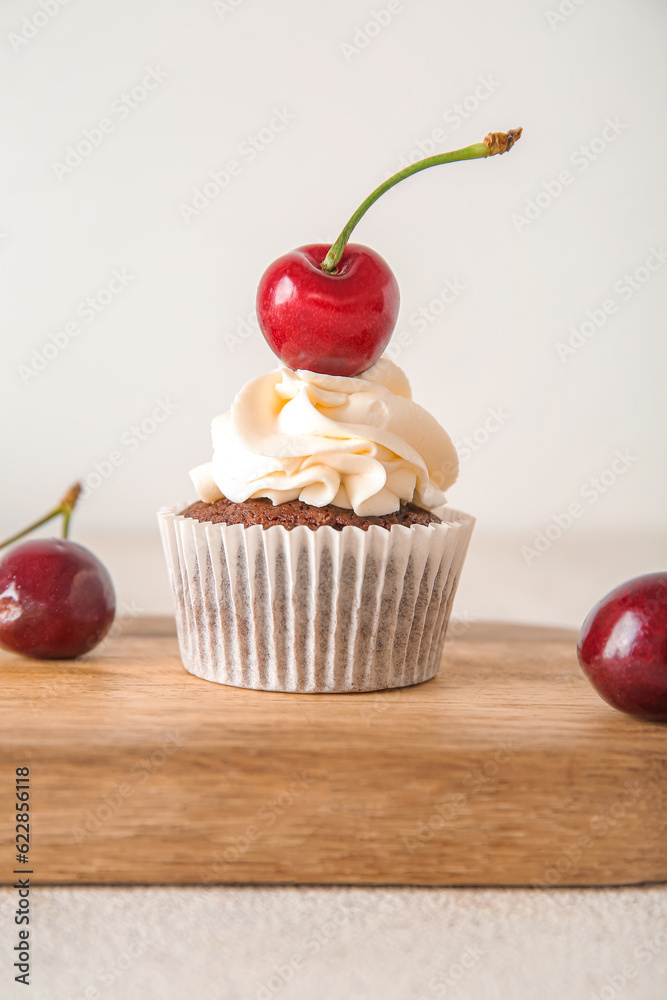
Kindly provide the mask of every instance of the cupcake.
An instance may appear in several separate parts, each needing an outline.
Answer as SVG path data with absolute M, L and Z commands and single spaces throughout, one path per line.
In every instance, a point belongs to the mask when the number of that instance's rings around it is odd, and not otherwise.
M 238 394 L 229 412 L 212 420 L 213 460 L 190 472 L 199 500 L 186 508 L 163 508 L 159 520 L 176 604 L 178 636 L 183 663 L 190 672 L 208 680 L 255 689 L 296 692 L 345 692 L 377 690 L 414 684 L 434 677 L 440 664 L 448 621 L 474 519 L 444 506 L 444 491 L 457 479 L 458 461 L 452 441 L 435 419 L 412 400 L 408 379 L 396 364 L 384 357 L 358 377 L 336 376 L 285 367 L 250 381 Z
M 357 222 L 382 193 L 412 173 L 440 163 L 485 157 L 508 151 L 522 135 L 521 129 L 489 134 L 483 142 L 410 165 L 377 188 L 355 212 L 333 245 L 302 246 L 273 262 L 262 276 L 256 297 L 259 329 L 284 366 L 250 381 L 237 395 L 230 410 L 212 421 L 213 459 L 190 472 L 199 499 L 187 506 L 163 507 L 159 520 L 175 602 L 180 651 L 186 670 L 209 681 L 255 689 L 288 692 L 364 692 L 412 685 L 432 678 L 439 669 L 448 621 L 475 519 L 446 506 L 445 491 L 457 480 L 458 460 L 452 441 L 434 417 L 412 400 L 409 382 L 401 369 L 383 354 L 398 318 L 399 287 L 387 263 L 372 249 L 347 242 Z

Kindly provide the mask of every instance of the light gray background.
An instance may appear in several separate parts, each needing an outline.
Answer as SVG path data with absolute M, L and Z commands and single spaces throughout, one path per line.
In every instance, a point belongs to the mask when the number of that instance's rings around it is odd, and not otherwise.
M 577 624 L 600 594 L 628 576 L 664 567 L 665 268 L 637 272 L 666 247 L 665 6 L 660 0 L 512 0 L 479 2 L 410 0 L 364 45 L 360 32 L 387 3 L 291 0 L 71 0 L 45 18 L 38 0 L 3 0 L 0 23 L 4 151 L 0 166 L 4 202 L 0 219 L 4 322 L 0 398 L 3 411 L 1 532 L 6 535 L 45 510 L 74 478 L 90 479 L 118 451 L 121 461 L 80 506 L 73 536 L 97 549 L 112 570 L 126 616 L 171 607 L 153 517 L 160 504 L 189 496 L 188 468 L 209 458 L 209 424 L 246 380 L 276 365 L 259 333 L 246 337 L 258 278 L 272 258 L 301 243 L 333 239 L 355 206 L 421 144 L 424 154 L 480 141 L 488 131 L 523 125 L 525 137 L 508 157 L 435 169 L 410 180 L 373 208 L 354 236 L 386 256 L 402 287 L 402 310 L 393 347 L 419 402 L 436 414 L 456 442 L 476 440 L 449 501 L 480 518 L 458 600 L 459 618 L 492 617 Z M 313 929 L 359 905 L 332 940 L 277 995 L 284 997 L 434 997 L 657 1000 L 664 994 L 665 950 L 623 985 L 617 979 L 638 948 L 665 926 L 664 889 L 595 892 L 270 890 L 52 890 L 36 893 L 34 998 L 74 999 L 137 940 L 157 939 L 101 997 L 252 997 Z M 233 157 L 243 169 L 188 223 L 181 208 Z M 428 986 L 478 940 L 486 953 L 462 982 L 443 995 Z M 522 552 L 576 501 L 584 512 L 536 558 Z M 69 173 L 56 166 L 105 117 L 113 129 Z M 557 349 L 610 299 L 615 311 L 563 361 Z M 273 121 L 276 108 L 294 118 L 251 161 L 242 144 Z M 102 298 L 115 270 L 132 278 L 90 323 L 81 302 Z M 149 424 L 159 399 L 173 412 L 162 423 Z M 466 286 L 452 302 L 440 304 L 447 282 Z M 623 473 L 610 472 L 617 449 L 631 456 Z M 485 420 L 500 409 L 502 426 L 485 436 Z M 3 928 L 11 927 L 11 894 L 3 893 Z M 410 320 L 420 308 L 429 318 L 421 331 Z M 152 91 L 135 91 L 150 69 Z M 61 336 L 71 322 L 80 323 L 77 337 Z M 138 447 L 133 426 L 149 427 Z M 602 474 L 609 486 L 590 486 Z
M 228 407 L 242 383 L 277 364 L 261 335 L 251 328 L 256 282 L 270 261 L 296 244 L 333 239 L 361 199 L 413 152 L 431 153 L 480 141 L 488 131 L 523 125 L 525 137 L 509 156 L 433 169 L 408 180 L 373 207 L 354 235 L 386 256 L 401 283 L 402 309 L 392 349 L 412 381 L 415 398 L 434 413 L 462 447 L 461 481 L 450 491 L 450 502 L 480 519 L 459 599 L 459 615 L 579 624 L 594 600 L 624 578 L 665 566 L 665 261 L 667 217 L 664 193 L 665 5 L 658 0 L 512 0 L 504 3 L 406 0 L 379 30 L 376 16 L 387 4 L 253 0 L 71 0 L 48 17 L 36 1 L 5 0 L 0 11 L 4 147 L 0 171 L 5 200 L 0 221 L 5 311 L 0 396 L 4 410 L 2 532 L 8 534 L 47 508 L 75 477 L 94 484 L 76 519 L 75 537 L 96 547 L 111 567 L 123 602 L 149 613 L 171 608 L 154 522 L 157 507 L 192 495 L 187 470 L 210 457 L 209 420 Z M 222 192 L 209 177 L 232 159 L 241 167 Z M 557 348 L 588 321 L 591 335 L 562 359 Z M 115 270 L 132 276 L 107 305 L 105 290 Z M 183 209 L 208 182 L 203 208 L 186 222 Z M 77 166 L 71 154 L 88 131 L 97 141 Z M 558 525 L 573 502 L 583 511 L 559 537 Z M 551 524 L 546 552 L 525 554 Z M 160 423 L 150 423 L 159 399 L 170 414 Z M 247 138 L 259 135 L 264 147 L 251 158 Z M 630 455 L 622 470 L 611 468 L 618 449 Z M 101 296 L 102 311 L 90 314 L 84 301 Z M 492 410 L 502 419 L 484 429 Z M 145 422 L 142 442 L 131 429 Z M 420 328 L 410 318 L 426 309 Z

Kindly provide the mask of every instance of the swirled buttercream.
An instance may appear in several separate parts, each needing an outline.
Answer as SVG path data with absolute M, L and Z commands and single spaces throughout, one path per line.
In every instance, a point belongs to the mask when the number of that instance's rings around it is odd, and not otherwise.
M 252 380 L 240 390 L 230 410 L 212 421 L 213 460 L 189 472 L 201 500 L 212 503 L 223 496 L 236 503 L 265 496 L 275 504 L 297 499 L 314 506 L 334 505 L 352 509 L 360 516 L 383 515 L 398 510 L 401 502 L 411 502 L 430 510 L 445 502 L 444 491 L 455 482 L 458 472 L 458 455 L 447 433 L 427 411 L 412 401 L 410 385 L 403 371 L 385 356 L 359 377 L 332 376 L 308 371 L 282 368 Z

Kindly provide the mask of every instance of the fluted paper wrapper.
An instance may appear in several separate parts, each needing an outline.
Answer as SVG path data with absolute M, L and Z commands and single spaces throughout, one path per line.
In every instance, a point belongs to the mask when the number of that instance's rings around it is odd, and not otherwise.
M 224 684 L 262 690 L 309 693 L 369 691 L 417 684 L 437 674 L 454 597 L 474 523 L 473 517 L 446 507 L 436 511 L 443 524 L 360 528 L 347 526 L 341 531 L 325 526 L 316 529 L 230 525 L 185 518 L 174 507 L 161 509 L 158 518 L 175 601 L 179 644 L 184 667 L 198 677 Z

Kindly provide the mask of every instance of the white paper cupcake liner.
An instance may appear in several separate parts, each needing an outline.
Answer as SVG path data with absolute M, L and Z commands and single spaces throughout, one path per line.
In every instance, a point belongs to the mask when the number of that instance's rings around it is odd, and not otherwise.
M 176 619 L 181 656 L 186 670 L 204 679 L 230 685 L 272 691 L 309 693 L 369 691 L 410 685 L 430 679 L 438 672 L 450 612 L 475 519 L 448 507 L 436 511 L 443 524 L 360 528 L 349 526 L 340 531 L 325 525 L 317 529 L 229 525 L 199 521 L 178 515 L 179 507 L 165 507 L 157 514 L 176 605 Z

